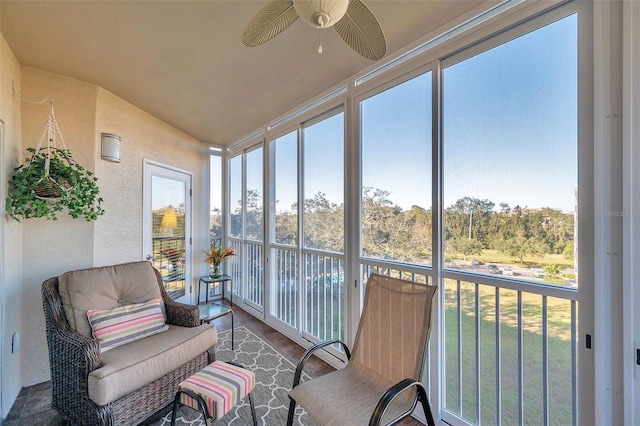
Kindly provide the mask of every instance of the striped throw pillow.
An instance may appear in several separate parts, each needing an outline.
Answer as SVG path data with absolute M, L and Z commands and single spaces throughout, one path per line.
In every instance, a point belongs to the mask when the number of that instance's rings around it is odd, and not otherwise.
M 105 352 L 115 347 L 165 331 L 170 327 L 165 324 L 166 319 L 161 308 L 161 299 L 157 298 L 146 302 L 127 305 L 109 310 L 88 310 L 87 315 L 94 337 L 100 344 L 100 351 Z

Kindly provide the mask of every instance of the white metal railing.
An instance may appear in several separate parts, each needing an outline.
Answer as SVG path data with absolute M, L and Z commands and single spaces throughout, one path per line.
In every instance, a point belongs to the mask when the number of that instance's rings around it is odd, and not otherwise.
M 228 263 L 228 273 L 231 277 L 234 283 L 233 292 L 234 297 L 243 298 L 243 272 L 242 268 L 243 252 L 243 247 L 242 240 L 229 238 L 229 244 L 233 249 L 235 254 Z
M 275 297 L 273 298 L 274 308 L 274 316 L 285 323 L 294 328 L 297 328 L 297 313 L 298 275 L 299 271 L 298 258 L 298 252 L 296 248 L 274 248 L 275 258 L 275 279 L 272 284 Z
M 165 288 L 171 298 L 176 299 L 185 295 L 185 251 L 184 236 L 178 237 L 155 237 L 152 239 L 153 253 L 153 266 L 160 271 Z
M 575 425 L 577 405 L 577 304 L 574 290 L 566 291 L 566 298 L 561 298 L 538 293 L 539 288 L 523 285 L 521 289 L 502 288 L 498 285 L 480 284 L 477 280 L 444 279 L 443 352 L 443 411 L 468 423 L 506 425 L 527 423 Z M 527 291 L 527 287 L 535 288 L 535 292 Z
M 304 281 L 304 290 L 303 302 L 305 308 L 303 326 L 304 332 L 320 340 L 339 339 L 344 340 L 345 311 L 344 306 L 344 260 L 339 257 L 326 254 L 305 251 L 303 255 Z
M 243 241 L 239 239 L 229 238 L 228 240 L 235 253 L 229 264 L 228 274 L 232 277 L 234 284 L 234 295 L 258 307 L 262 308 L 264 303 L 264 246 L 262 242 Z
M 260 307 L 264 307 L 264 269 L 263 265 L 264 253 L 264 245 L 260 242 L 247 242 L 245 244 L 245 249 L 247 273 L 246 286 L 246 300 Z

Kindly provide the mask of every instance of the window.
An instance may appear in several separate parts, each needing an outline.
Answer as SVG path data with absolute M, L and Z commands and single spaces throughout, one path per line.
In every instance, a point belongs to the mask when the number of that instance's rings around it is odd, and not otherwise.
M 426 265 L 431 264 L 432 225 L 431 208 L 431 71 L 371 97 L 361 102 L 362 188 L 361 198 L 362 214 L 362 256 L 366 257 Z
M 275 242 L 279 244 L 297 246 L 298 242 L 298 165 L 297 132 L 292 132 L 277 139 L 272 142 L 272 156 L 274 160 L 275 210 Z
M 274 226 L 275 230 L 272 247 L 272 251 L 275 264 L 272 274 L 272 315 L 292 328 L 296 329 L 298 322 L 298 285 L 299 281 L 298 222 L 298 143 L 297 132 L 291 132 L 270 142 L 271 150 L 272 174 L 274 202 L 272 214 L 275 219 Z
M 231 213 L 236 212 L 241 222 L 231 222 L 234 242 L 242 239 L 243 258 L 250 276 L 249 246 L 263 243 L 258 224 L 266 218 L 269 226 L 268 322 L 303 343 L 354 336 L 367 275 L 377 273 L 438 286 L 437 316 L 423 378 L 444 423 L 454 425 L 477 424 L 578 424 L 578 393 L 583 408 L 593 399 L 592 357 L 578 346 L 579 334 L 591 328 L 592 268 L 584 259 L 580 284 L 578 252 L 594 253 L 594 243 L 584 231 L 578 248 L 578 205 L 593 197 L 592 163 L 578 161 L 594 151 L 587 121 L 590 111 L 588 87 L 589 45 L 579 45 L 578 28 L 589 35 L 587 6 L 575 2 L 542 12 L 540 3 L 515 12 L 488 35 L 462 48 L 455 33 L 436 50 L 427 47 L 392 72 L 387 69 L 349 89 L 339 101 L 315 102 L 277 123 L 277 130 L 267 125 L 269 190 L 263 201 L 262 183 L 249 168 L 262 171 L 262 150 L 248 151 L 229 163 Z M 582 224 L 593 222 L 593 211 L 580 211 Z M 257 208 L 268 204 L 266 216 Z M 523 20 L 513 25 L 518 13 Z M 344 139 L 355 134 L 360 140 Z
M 338 252 L 343 252 L 344 248 L 344 114 L 340 113 L 304 128 L 303 132 L 304 150 L 304 247 L 312 248 Z
M 256 147 L 229 159 L 229 180 L 230 224 L 229 241 L 236 254 L 230 263 L 232 277 L 235 281 L 234 291 L 239 295 L 244 295 L 245 301 L 251 304 L 257 309 L 262 309 L 264 301 L 264 276 L 263 272 L 264 252 L 263 236 L 264 232 L 263 199 L 263 147 Z
M 304 331 L 314 338 L 321 340 L 344 337 L 344 146 L 344 114 L 342 112 L 303 127 L 304 155 L 304 209 L 303 213 L 304 237 L 303 263 L 305 278 L 305 291 L 304 295 L 305 309 Z
M 209 237 L 211 247 L 220 247 L 222 244 L 223 233 L 222 212 L 222 159 L 220 149 L 211 152 L 210 158 L 210 204 Z
M 443 71 L 443 140 L 444 344 L 444 384 L 443 407 L 445 411 L 474 424 L 517 424 L 523 421 L 539 424 L 574 424 L 576 417 L 575 389 L 576 365 L 576 288 L 577 284 L 575 234 L 577 219 L 575 191 L 578 179 L 577 94 L 577 15 L 572 15 L 486 50 L 445 61 Z M 540 283 L 566 287 L 565 298 L 553 297 Z M 484 280 L 470 274 L 491 276 Z M 462 271 L 469 279 L 459 279 Z M 502 280 L 511 281 L 507 289 Z
M 243 210 L 242 175 L 242 156 L 235 156 L 229 160 L 229 200 L 230 222 L 230 231 L 229 233 L 231 237 L 242 238 L 243 234 L 242 226 L 243 224 Z
M 489 274 L 500 274 L 512 278 L 557 285 L 577 285 L 575 252 L 577 161 L 577 16 L 573 15 L 449 66 L 443 70 L 444 229 L 445 267 Z

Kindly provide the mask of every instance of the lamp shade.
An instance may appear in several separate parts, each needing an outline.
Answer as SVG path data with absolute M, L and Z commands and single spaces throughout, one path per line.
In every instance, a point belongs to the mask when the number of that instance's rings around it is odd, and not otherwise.
M 299 17 L 310 25 L 316 28 L 326 28 L 332 26 L 344 16 L 347 10 L 349 2 L 348 0 L 293 0 L 294 7 Z
M 101 158 L 108 161 L 120 163 L 120 143 L 121 139 L 119 136 L 107 133 L 101 133 Z
M 177 226 L 177 218 L 175 209 L 171 207 L 167 207 L 163 215 L 160 227 L 163 229 L 175 229 Z

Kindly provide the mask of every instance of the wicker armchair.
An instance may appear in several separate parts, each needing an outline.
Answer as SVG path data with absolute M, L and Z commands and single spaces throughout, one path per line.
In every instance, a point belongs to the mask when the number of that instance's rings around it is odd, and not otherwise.
M 352 356 L 345 342 L 338 340 L 321 342 L 309 348 L 302 356 L 295 372 L 292 390 L 289 394 L 290 402 L 287 424 L 292 426 L 296 404 L 301 405 L 313 419 L 322 425 L 378 426 L 396 424 L 410 415 L 420 402 L 429 426 L 435 424 L 424 385 L 420 381 L 430 328 L 432 301 L 436 287 L 371 273 L 367 283 L 364 307 L 356 336 Z M 306 361 L 319 349 L 332 344 L 340 344 L 349 362 L 344 368 L 301 383 L 301 375 Z
M 48 345 L 52 387 L 52 408 L 56 410 L 72 424 L 89 425 L 133 425 L 139 423 L 161 409 L 172 403 L 179 383 L 215 360 L 214 340 L 209 349 L 192 359 L 185 359 L 184 364 L 165 375 L 105 405 L 97 405 L 89 396 L 89 374 L 103 366 L 99 344 L 96 340 L 79 333 L 71 326 L 66 315 L 59 289 L 59 277 L 54 277 L 45 281 L 42 286 L 43 304 L 46 322 L 46 333 Z M 186 327 L 200 327 L 199 312 L 196 306 L 180 304 L 171 300 L 165 290 L 159 272 L 153 268 L 164 304 L 168 324 Z M 114 267 L 125 266 L 130 264 L 114 265 Z

